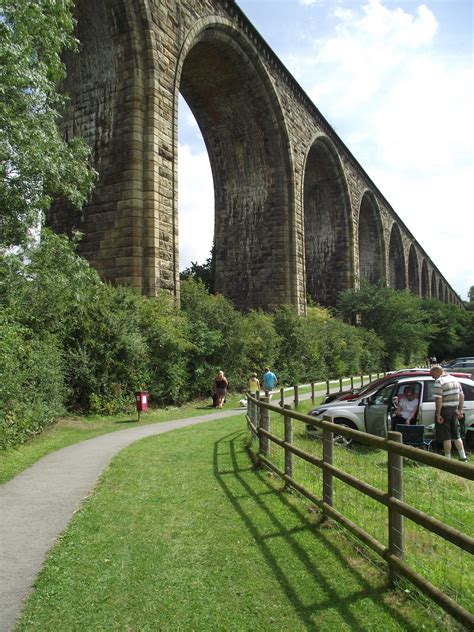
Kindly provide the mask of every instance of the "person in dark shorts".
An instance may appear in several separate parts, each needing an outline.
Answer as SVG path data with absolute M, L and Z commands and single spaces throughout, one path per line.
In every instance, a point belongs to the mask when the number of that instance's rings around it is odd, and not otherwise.
M 460 460 L 465 461 L 467 460 L 462 440 L 460 436 L 460 430 L 459 419 L 462 415 L 464 400 L 464 395 L 461 387 L 458 381 L 452 376 L 444 372 L 443 368 L 439 365 L 433 365 L 430 370 L 431 375 L 436 380 L 433 389 L 433 393 L 435 400 L 435 433 L 437 441 L 443 444 L 444 453 L 447 458 L 451 458 L 451 446 L 453 441 L 458 452 Z
M 225 398 L 228 385 L 228 381 L 225 376 L 223 371 L 218 371 L 218 372 L 214 379 L 213 390 L 216 396 L 215 401 L 215 407 L 221 409 L 222 409 Z

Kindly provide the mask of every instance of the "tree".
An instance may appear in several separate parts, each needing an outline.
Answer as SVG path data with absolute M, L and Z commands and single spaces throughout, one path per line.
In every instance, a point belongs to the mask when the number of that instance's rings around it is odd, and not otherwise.
M 376 333 L 384 341 L 386 354 L 386 369 L 394 368 L 398 360 L 406 363 L 419 360 L 426 357 L 429 339 L 432 329 L 425 314 L 421 308 L 422 302 L 420 298 L 406 291 L 399 291 L 387 287 L 382 283 L 371 285 L 364 282 L 359 290 L 348 290 L 340 294 L 337 308 L 339 313 L 348 321 L 358 324 Z
M 202 282 L 208 291 L 213 294 L 215 290 L 215 245 L 213 245 L 210 255 L 204 264 L 199 264 L 196 262 L 191 262 L 191 266 L 180 273 L 180 280 L 192 279 L 198 282 Z
M 72 0 L 35 0 L 0 0 L 0 248 L 7 248 L 13 245 L 22 245 L 27 241 L 30 231 L 37 226 L 44 211 L 48 209 L 54 197 L 62 197 L 76 207 L 81 207 L 92 187 L 95 173 L 88 164 L 90 153 L 83 140 L 78 138 L 66 142 L 62 139 L 58 126 L 61 112 L 65 104 L 65 97 L 59 94 L 57 86 L 66 73 L 60 56 L 64 49 L 73 49 L 77 42 L 73 37 Z
M 468 295 L 469 301 L 465 303 L 466 309 L 469 311 L 474 312 L 474 286 L 471 286 L 469 292 L 468 290 Z

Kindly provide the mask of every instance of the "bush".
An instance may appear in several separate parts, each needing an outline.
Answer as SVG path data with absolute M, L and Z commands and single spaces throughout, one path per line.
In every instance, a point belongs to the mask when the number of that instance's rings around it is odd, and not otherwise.
M 25 442 L 30 437 L 39 433 L 64 411 L 63 403 L 65 391 L 60 350 L 54 337 L 46 334 L 42 337 L 35 336 L 31 331 L 15 323 L 5 322 L 5 317 L 0 327 L 0 336 L 2 343 L 0 350 L 0 373 L 2 377 L 0 384 L 0 448 L 4 448 Z

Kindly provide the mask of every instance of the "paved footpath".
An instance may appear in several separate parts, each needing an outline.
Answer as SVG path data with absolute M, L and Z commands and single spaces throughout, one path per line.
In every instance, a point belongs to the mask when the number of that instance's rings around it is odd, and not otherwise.
M 48 552 L 61 532 L 65 530 L 72 516 L 95 485 L 99 476 L 113 458 L 121 449 L 142 438 L 217 419 L 243 414 L 246 409 L 225 410 L 196 417 L 154 424 L 113 432 L 72 445 L 47 455 L 10 481 L 0 487 L 0 632 L 10 632 L 21 609 L 23 600 L 32 592 L 34 582 Z M 309 399 L 311 394 L 302 394 L 299 399 Z M 284 401 L 291 402 L 293 397 L 287 397 Z M 277 404 L 276 392 L 272 402 Z

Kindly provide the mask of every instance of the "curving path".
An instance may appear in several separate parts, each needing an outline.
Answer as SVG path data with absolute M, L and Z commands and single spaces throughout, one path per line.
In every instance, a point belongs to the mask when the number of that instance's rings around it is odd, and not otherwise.
M 217 419 L 243 414 L 245 409 L 230 409 L 195 417 L 137 427 L 110 433 L 72 445 L 47 455 L 10 481 L 0 487 L 0 632 L 10 632 L 20 612 L 23 600 L 32 592 L 35 579 L 49 550 L 61 532 L 65 529 L 74 513 L 95 485 L 99 476 L 113 458 L 121 449 L 142 438 Z M 302 394 L 299 399 L 309 399 L 311 394 Z M 293 397 L 287 397 L 286 401 L 291 402 Z
M 0 487 L 0 632 L 10 632 L 20 612 L 23 600 L 30 594 L 36 577 L 49 550 L 59 535 L 67 526 L 73 514 L 94 486 L 98 478 L 114 456 L 123 448 L 142 438 L 163 433 L 180 428 L 213 420 L 243 414 L 244 409 L 240 408 L 196 417 L 148 425 L 110 433 L 72 445 L 47 455 L 10 481 Z

